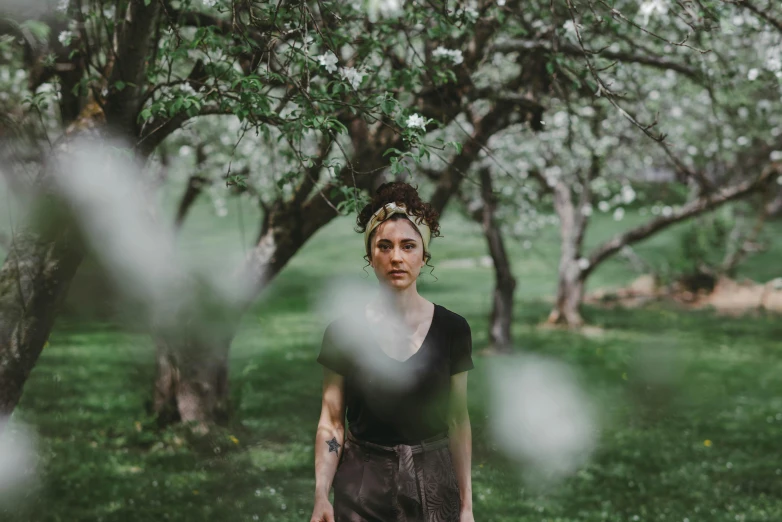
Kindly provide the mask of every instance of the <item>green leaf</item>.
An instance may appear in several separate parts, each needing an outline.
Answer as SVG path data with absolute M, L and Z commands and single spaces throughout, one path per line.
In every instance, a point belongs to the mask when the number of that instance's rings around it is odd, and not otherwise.
M 25 20 L 18 25 L 22 29 L 26 29 L 34 38 L 40 42 L 44 42 L 47 41 L 50 33 L 50 27 L 44 22 L 37 20 Z M 10 19 L 3 20 L 12 23 Z
M 389 115 L 393 114 L 394 110 L 396 106 L 396 101 L 393 99 L 385 99 L 381 104 L 381 110 L 384 114 Z
M 114 86 L 118 91 L 122 91 L 127 85 L 125 82 L 120 80 L 121 81 L 117 81 Z

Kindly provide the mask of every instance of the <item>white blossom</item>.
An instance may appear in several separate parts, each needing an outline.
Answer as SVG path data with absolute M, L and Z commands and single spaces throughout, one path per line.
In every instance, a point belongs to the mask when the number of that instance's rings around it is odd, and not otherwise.
M 335 54 L 331 52 L 326 52 L 316 58 L 321 66 L 323 66 L 328 72 L 332 73 L 337 71 L 337 66 L 338 60 Z
M 425 130 L 426 121 L 425 118 L 418 114 L 413 114 L 408 117 L 406 124 L 407 128 L 419 128 Z
M 195 89 L 187 82 L 184 83 L 180 85 L 180 89 L 184 94 L 191 95 L 195 95 L 196 93 Z
M 668 4 L 667 0 L 644 0 L 639 7 L 639 13 L 643 19 L 643 24 L 647 25 L 652 15 L 657 14 L 663 15 L 667 13 L 668 9 Z
M 445 58 L 450 60 L 456 65 L 463 63 L 463 55 L 461 50 L 456 50 L 448 49 L 442 46 L 438 46 L 438 48 L 433 51 L 432 56 L 436 58 Z
M 69 5 L 69 0 L 58 0 L 55 10 L 61 13 L 65 13 L 66 12 Z
M 610 208 L 610 204 L 606 201 L 600 201 L 598 204 L 598 209 L 602 212 L 607 212 Z
M 58 39 L 58 40 L 62 45 L 67 46 L 69 45 L 74 35 L 72 31 L 68 30 L 64 30 L 59 34 Z
M 782 161 L 782 150 L 775 150 L 777 151 L 772 151 L 770 155 L 770 160 L 773 161 Z
M 662 215 L 665 217 L 670 217 L 673 213 L 673 208 L 670 206 L 664 206 L 662 210 Z
M 505 5 L 506 4 L 506 0 L 497 0 L 497 5 L 501 7 Z
M 403 0 L 366 0 L 365 4 L 369 20 L 374 23 L 378 21 L 381 18 L 391 18 L 399 16 L 402 12 L 403 6 Z
M 757 79 L 760 73 L 760 71 L 756 68 L 751 68 L 747 76 L 749 81 L 753 81 Z
M 563 28 L 567 37 L 571 40 L 575 42 L 577 41 L 577 30 L 579 33 L 583 26 L 581 24 L 575 25 L 572 20 L 568 20 L 563 24 Z
M 621 221 L 623 218 L 625 214 L 625 209 L 621 207 L 617 207 L 619 208 L 616 208 L 613 214 L 613 219 L 616 221 Z
M 366 73 L 359 71 L 352 67 L 349 67 L 340 69 L 340 74 L 343 79 L 349 82 L 354 89 L 358 89 Z
M 631 204 L 636 198 L 636 193 L 632 187 L 628 185 L 624 185 L 621 190 L 621 199 L 624 204 Z
M 593 209 L 592 205 L 588 204 L 585 204 L 581 209 L 581 214 L 586 217 L 590 217 L 593 213 Z
M 468 6 L 463 9 L 464 13 L 474 19 L 477 19 L 479 15 L 478 11 L 473 7 L 472 6 Z
M 202 0 L 203 5 L 210 8 L 215 6 L 216 5 L 218 0 Z
M 582 257 L 578 259 L 577 263 L 579 268 L 583 271 L 589 268 L 590 264 L 589 260 L 583 257 Z

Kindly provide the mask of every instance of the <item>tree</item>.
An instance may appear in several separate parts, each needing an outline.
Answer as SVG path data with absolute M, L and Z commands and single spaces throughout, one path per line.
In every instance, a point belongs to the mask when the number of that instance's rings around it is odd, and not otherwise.
M 146 160 L 167 137 L 195 119 L 223 115 L 237 118 L 245 129 L 285 144 L 286 157 L 297 167 L 277 181 L 277 196 L 258 198 L 265 211 L 258 241 L 243 272 L 250 296 L 244 303 L 217 314 L 217 325 L 209 336 L 179 337 L 160 332 L 160 374 L 156 404 L 161 411 L 171 405 L 180 419 L 207 422 L 219 416 L 226 388 L 226 355 L 239 315 L 313 233 L 337 214 L 349 212 L 359 204 L 361 192 L 372 187 L 387 164 L 393 176 L 406 172 L 414 161 L 445 147 L 423 141 L 427 126 L 451 121 L 460 114 L 462 98 L 478 99 L 469 74 L 484 60 L 488 41 L 501 25 L 492 2 L 483 3 L 478 9 L 426 10 L 413 3 L 382 18 L 368 20 L 365 13 L 343 3 L 256 5 L 230 9 L 218 1 L 202 7 L 135 0 L 110 5 L 73 1 L 59 14 L 7 24 L 3 29 L 13 37 L 4 41 L 16 53 L 30 77 L 29 114 L 36 112 L 56 143 L 67 144 L 70 134 L 82 129 L 117 134 L 130 141 L 132 151 Z M 69 280 L 78 266 L 83 248 L 71 235 L 51 237 L 30 226 L 30 242 L 43 252 L 73 251 L 73 256 L 45 260 L 50 265 L 69 268 L 56 274 L 57 287 L 13 270 L 15 265 L 39 265 L 38 273 L 49 273 L 29 242 L 14 242 L 3 270 L 0 314 L 9 326 L 3 329 L 3 360 L 26 354 L 10 371 L 20 376 L 9 390 L 2 411 L 10 412 L 50 330 Z M 34 334 L 11 346 L 9 339 L 23 321 Z M 250 188 L 241 173 L 226 172 L 227 182 L 236 187 Z M 52 175 L 45 167 L 35 188 L 46 186 Z M 444 182 L 440 197 L 446 202 L 454 187 Z M 40 312 L 25 303 L 39 298 L 46 306 Z M 466 52 L 445 48 L 444 41 L 467 48 Z M 41 29 L 36 37 L 21 29 L 27 25 Z M 52 101 L 60 114 L 46 113 Z M 59 233 L 75 225 L 53 227 Z M 513 104 L 525 113 L 524 104 Z
M 549 96 L 540 99 L 548 113 L 545 130 L 529 141 L 518 140 L 519 126 L 511 126 L 497 141 L 495 170 L 504 187 L 515 188 L 516 182 L 501 174 L 513 169 L 538 182 L 538 189 L 517 191 L 517 215 L 522 218 L 513 228 L 540 228 L 548 219 L 548 204 L 559 222 L 562 237 L 556 302 L 548 321 L 576 326 L 583 324 L 580 309 L 586 279 L 598 265 L 628 245 L 647 238 L 666 227 L 767 187 L 780 170 L 769 154 L 779 147 L 777 121 L 751 119 L 749 106 L 763 114 L 777 104 L 768 97 L 775 89 L 773 76 L 761 71 L 777 72 L 779 64 L 764 57 L 767 45 L 779 40 L 769 16 L 757 17 L 727 3 L 711 6 L 699 14 L 661 2 L 568 2 L 561 10 L 539 11 L 538 29 L 552 36 L 544 42 L 533 38 L 513 38 L 495 44 L 495 49 L 520 52 L 536 49 L 549 57 L 547 70 L 552 72 Z M 657 215 L 645 224 L 626 231 L 585 253 L 583 243 L 595 199 L 600 198 L 598 209 L 622 220 L 626 205 L 636 203 L 638 191 L 633 188 L 651 168 L 669 168 L 684 191 L 689 193 L 689 200 L 680 207 L 672 203 L 653 207 Z M 707 57 L 699 63 L 682 58 L 688 54 Z M 752 69 L 760 55 L 765 62 Z M 731 25 L 719 33 L 719 25 Z M 478 199 L 473 190 L 470 201 Z

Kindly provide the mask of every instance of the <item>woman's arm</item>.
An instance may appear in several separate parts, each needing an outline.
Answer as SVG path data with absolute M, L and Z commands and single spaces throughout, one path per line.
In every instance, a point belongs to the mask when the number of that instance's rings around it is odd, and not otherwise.
M 315 443 L 315 474 L 316 478 L 315 499 L 315 505 L 311 522 L 334 522 L 333 508 L 328 499 L 329 493 L 342 451 L 345 431 L 344 421 L 345 417 L 344 378 L 340 375 L 324 367 L 324 374 L 321 416 L 318 424 Z
M 456 475 L 458 480 L 461 499 L 461 521 L 472 520 L 472 494 L 471 471 L 471 428 L 467 406 L 467 371 L 451 376 L 451 386 L 449 420 L 449 428 L 450 448 L 453 458 Z

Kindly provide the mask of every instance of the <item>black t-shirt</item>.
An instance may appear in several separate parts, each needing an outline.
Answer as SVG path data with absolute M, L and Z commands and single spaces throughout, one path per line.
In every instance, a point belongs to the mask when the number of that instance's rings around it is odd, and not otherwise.
M 358 438 L 380 444 L 412 444 L 448 431 L 447 417 L 451 375 L 473 369 L 471 328 L 463 317 L 436 303 L 431 325 L 419 350 L 404 361 L 396 360 L 383 352 L 371 327 L 365 317 L 342 317 L 330 323 L 326 329 L 318 363 L 345 377 L 345 397 L 349 430 Z

